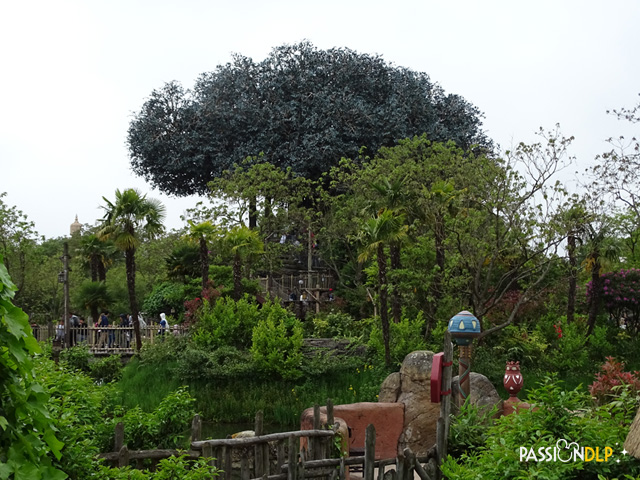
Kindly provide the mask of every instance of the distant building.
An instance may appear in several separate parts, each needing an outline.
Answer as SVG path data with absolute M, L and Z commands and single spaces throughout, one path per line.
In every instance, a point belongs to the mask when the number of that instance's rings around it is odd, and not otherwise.
M 70 235 L 72 235 L 72 236 L 76 233 L 80 233 L 82 227 L 83 226 L 79 223 L 77 214 L 76 213 L 75 220 L 70 226 Z

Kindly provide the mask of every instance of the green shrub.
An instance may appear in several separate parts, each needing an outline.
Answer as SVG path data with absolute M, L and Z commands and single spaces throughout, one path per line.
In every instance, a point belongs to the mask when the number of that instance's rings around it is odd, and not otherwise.
M 496 405 L 492 409 L 486 408 L 480 408 L 466 401 L 460 409 L 457 415 L 451 415 L 449 442 L 449 453 L 456 456 L 466 452 L 471 451 L 484 445 L 487 439 L 487 433 L 489 428 L 493 423 L 494 417 L 498 411 Z
M 111 355 L 94 362 L 90 364 L 89 368 L 91 377 L 98 383 L 109 383 L 121 379 L 123 366 L 121 357 L 118 355 Z
M 153 471 L 145 470 L 137 470 L 130 467 L 114 468 L 104 466 L 100 468 L 99 480 L 179 480 L 209 480 L 220 475 L 216 467 L 209 465 L 209 458 L 200 458 L 194 461 L 187 459 L 185 455 L 178 457 L 171 457 L 160 460 L 157 466 Z
M 13 305 L 12 301 L 16 287 L 12 282 L 0 255 L 0 435 L 0 478 L 48 479 L 61 480 L 67 476 L 52 463 L 52 459 L 61 459 L 61 450 L 64 445 L 57 437 L 55 428 L 47 406 L 49 395 L 33 376 L 33 356 L 40 352 L 40 348 L 32 333 L 28 316 L 20 309 Z
M 340 312 L 332 312 L 328 313 L 324 313 L 314 316 L 310 322 L 313 327 L 312 336 L 318 338 L 342 338 L 354 336 L 356 330 L 354 327 L 354 320 L 350 315 Z
M 591 404 L 589 396 L 577 389 L 565 391 L 556 377 L 547 377 L 539 387 L 530 391 L 528 400 L 535 408 L 499 418 L 486 432 L 485 444 L 454 460 L 450 455 L 443 463 L 442 470 L 447 477 L 461 480 L 482 479 L 523 479 L 527 478 L 564 479 L 596 479 L 599 473 L 609 478 L 623 473 L 640 474 L 640 463 L 635 460 L 616 451 L 619 462 L 584 462 L 579 460 L 565 463 L 558 461 L 519 461 L 520 447 L 533 448 L 536 453 L 539 448 L 554 447 L 560 438 L 584 447 L 609 446 L 615 449 L 624 443 L 633 414 L 628 414 L 613 403 L 598 408 L 588 408 Z
M 93 356 L 90 352 L 88 346 L 85 344 L 80 344 L 69 348 L 63 349 L 60 354 L 60 359 L 65 362 L 70 368 L 85 372 L 89 372 L 90 367 L 88 367 Z
M 421 312 L 413 319 L 403 317 L 399 323 L 390 323 L 390 348 L 391 360 L 393 364 L 401 364 L 407 354 L 417 350 L 425 350 L 427 346 L 423 336 L 424 320 Z M 371 331 L 368 346 L 375 354 L 376 358 L 379 363 L 384 363 L 384 346 L 381 327 L 377 321 Z
M 247 348 L 251 345 L 253 329 L 261 315 L 257 303 L 252 303 L 246 298 L 236 301 L 229 297 L 221 297 L 213 304 L 205 301 L 192 334 L 192 341 L 200 347 L 213 348 L 224 346 L 233 346 L 239 348 Z
M 181 284 L 169 282 L 164 282 L 155 286 L 150 294 L 146 298 L 141 309 L 148 315 L 157 318 L 162 313 L 166 313 L 175 312 L 175 315 L 180 316 L 184 310 L 185 292 L 185 287 Z
M 301 322 L 291 313 L 276 303 L 267 302 L 262 308 L 262 317 L 253 330 L 251 353 L 258 369 L 269 374 L 276 374 L 285 379 L 295 379 L 301 375 L 302 355 L 301 350 L 303 342 L 303 328 Z

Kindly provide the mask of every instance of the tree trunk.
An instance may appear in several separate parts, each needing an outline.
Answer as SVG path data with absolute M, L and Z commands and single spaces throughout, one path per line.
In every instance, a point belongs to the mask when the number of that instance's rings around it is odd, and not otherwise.
M 208 282 L 209 263 L 208 256 L 208 248 L 206 240 L 203 236 L 200 239 L 200 254 L 201 266 L 202 286 L 202 290 L 206 289 Z
M 591 274 L 591 293 L 589 306 L 588 327 L 586 335 L 588 338 L 592 333 L 596 323 L 599 308 L 601 292 L 600 283 L 600 259 L 598 250 L 592 253 L 593 262 Z
M 572 231 L 567 238 L 567 246 L 569 265 L 569 286 L 567 304 L 567 323 L 569 324 L 574 321 L 575 307 L 577 284 L 577 261 L 575 253 L 576 247 L 576 238 Z
M 93 256 L 92 255 L 90 262 L 90 267 L 91 281 L 93 282 L 97 282 L 98 280 L 99 265 L 100 261 L 97 257 Z
M 428 338 L 429 334 L 433 327 L 436 321 L 436 314 L 442 295 L 442 287 L 445 265 L 445 246 L 444 215 L 437 214 L 435 217 L 434 226 L 435 260 L 437 269 L 435 270 L 429 290 L 429 295 L 426 324 L 425 339 Z
M 140 327 L 138 319 L 138 308 L 135 287 L 136 268 L 135 267 L 135 248 L 130 248 L 125 251 L 126 272 L 128 293 L 129 293 L 129 304 L 132 317 L 136 342 L 136 348 L 139 352 L 141 348 L 141 340 Z
M 233 271 L 234 283 L 234 299 L 237 301 L 241 299 L 242 293 L 242 285 L 241 281 L 242 277 L 242 268 L 240 255 L 237 252 L 234 257 Z
M 399 288 L 397 278 L 392 277 L 392 312 L 394 323 L 399 323 L 401 320 L 401 304 Z M 401 258 L 400 254 L 401 250 L 400 245 L 394 243 L 390 245 L 390 258 L 391 268 L 393 272 L 398 273 L 401 267 Z
M 377 249 L 377 258 L 378 266 L 379 284 L 380 312 L 385 354 L 385 362 L 387 367 L 391 366 L 390 349 L 390 331 L 387 302 L 387 295 L 386 258 L 384 252 L 384 246 L 380 243 Z
M 106 282 L 106 268 L 104 263 L 101 259 L 98 263 L 98 271 L 97 269 L 98 275 L 98 281 Z
M 249 202 L 249 228 L 253 230 L 257 227 L 257 201 L 255 197 L 252 197 Z

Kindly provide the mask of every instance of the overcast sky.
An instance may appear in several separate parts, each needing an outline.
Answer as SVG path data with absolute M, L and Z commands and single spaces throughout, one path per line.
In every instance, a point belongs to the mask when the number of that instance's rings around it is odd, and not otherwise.
M 24 211 L 46 238 L 68 235 L 76 213 L 81 223 L 94 223 L 101 215 L 102 195 L 113 200 L 115 190 L 135 187 L 166 203 L 168 228 L 181 227 L 180 214 L 198 200 L 194 198 L 175 199 L 160 194 L 131 172 L 125 142 L 129 121 L 152 91 L 175 79 L 189 89 L 198 75 L 229 61 L 234 51 L 261 61 L 274 46 L 308 39 L 319 48 L 347 47 L 361 53 L 380 54 L 387 62 L 425 72 L 447 92 L 461 95 L 485 113 L 484 130 L 504 149 L 520 141 L 531 142 L 538 127 L 550 128 L 560 122 L 563 133 L 576 136 L 573 151 L 578 159 L 577 171 L 593 163 L 595 156 L 607 149 L 605 138 L 632 131 L 605 111 L 609 109 L 636 105 L 640 91 L 640 2 L 634 1 L 405 1 L 306 1 L 90 0 L 0 0 L 0 109 L 0 192 L 7 191 L 4 201 Z

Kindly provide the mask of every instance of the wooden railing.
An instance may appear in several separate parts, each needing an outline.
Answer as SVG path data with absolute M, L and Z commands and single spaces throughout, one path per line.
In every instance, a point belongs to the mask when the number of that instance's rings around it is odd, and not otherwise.
M 136 352 L 136 344 L 134 327 L 122 327 L 114 326 L 104 327 L 84 326 L 84 327 L 70 327 L 70 346 L 81 344 L 87 345 L 93 354 L 126 354 Z M 163 340 L 170 335 L 176 336 L 185 335 L 188 331 L 188 327 L 176 326 L 170 326 L 163 330 L 158 324 L 140 328 L 141 342 L 152 344 Z M 51 338 L 64 338 L 64 331 L 46 326 L 32 328 L 35 338 L 39 341 L 45 341 Z
M 338 432 L 338 424 L 329 428 L 329 422 L 323 428 L 262 435 L 262 412 L 256 415 L 255 437 L 200 440 L 201 424 L 199 416 L 195 416 L 192 425 L 190 450 L 186 451 L 167 449 L 143 450 L 129 450 L 124 442 L 124 430 L 121 423 L 116 427 L 115 452 L 99 454 L 101 459 L 118 466 L 126 466 L 135 461 L 136 468 L 148 467 L 153 470 L 160 460 L 172 456 L 185 455 L 188 459 L 209 458 L 211 464 L 220 470 L 220 478 L 227 480 L 303 480 L 307 478 L 319 478 L 327 480 L 349 480 L 350 473 L 358 472 L 364 480 L 382 480 L 388 475 L 394 480 L 414 480 L 415 474 L 422 480 L 433 480 L 441 478 L 438 466 L 438 447 L 434 445 L 424 456 L 417 457 L 408 447 L 395 458 L 375 460 L 376 431 L 373 425 L 368 426 L 365 433 L 364 455 L 351 457 L 339 456 L 338 448 L 333 448 Z M 332 420 L 332 413 L 327 412 L 328 421 Z M 318 425 L 314 418 L 314 426 Z

